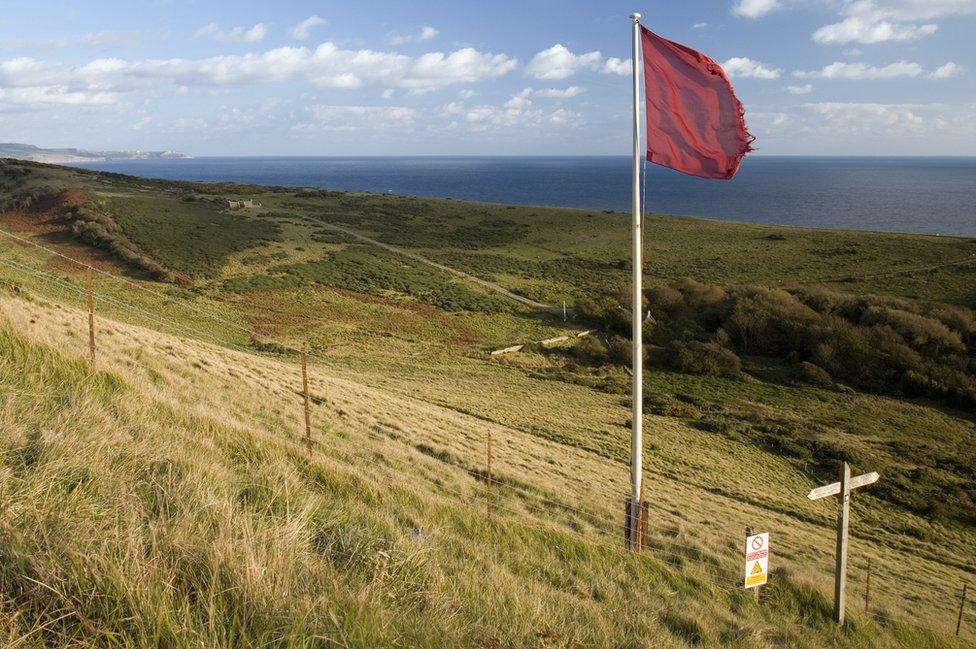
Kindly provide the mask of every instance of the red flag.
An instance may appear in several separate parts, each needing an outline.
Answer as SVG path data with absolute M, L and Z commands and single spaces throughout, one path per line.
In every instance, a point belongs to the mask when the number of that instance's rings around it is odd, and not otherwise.
M 646 103 L 647 131 L 647 160 L 692 175 L 706 178 L 731 179 L 738 170 L 742 157 L 752 149 L 753 138 L 746 129 L 742 107 L 724 70 L 713 60 L 699 52 L 661 37 L 641 26 L 641 35 Z

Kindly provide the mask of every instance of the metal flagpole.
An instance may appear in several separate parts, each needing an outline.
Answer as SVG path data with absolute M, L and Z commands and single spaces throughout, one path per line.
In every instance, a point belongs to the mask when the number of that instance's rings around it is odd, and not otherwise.
M 639 80 L 639 30 L 641 14 L 635 13 L 630 16 L 632 23 L 633 105 L 633 173 L 632 256 L 633 284 L 632 307 L 632 430 L 631 495 L 628 525 L 630 548 L 636 551 L 640 546 L 638 518 L 641 507 L 642 485 L 642 411 L 643 407 L 642 384 L 643 379 L 642 336 L 642 227 L 640 185 L 640 117 L 639 103 L 640 95 Z

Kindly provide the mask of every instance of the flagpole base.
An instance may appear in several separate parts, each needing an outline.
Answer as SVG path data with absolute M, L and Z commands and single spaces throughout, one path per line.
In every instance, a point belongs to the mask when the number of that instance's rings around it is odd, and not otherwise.
M 637 507 L 634 507 L 632 498 L 628 496 L 625 500 L 624 535 L 626 548 L 638 552 L 642 551 L 647 545 L 649 525 L 649 502 L 643 499 L 637 503 Z

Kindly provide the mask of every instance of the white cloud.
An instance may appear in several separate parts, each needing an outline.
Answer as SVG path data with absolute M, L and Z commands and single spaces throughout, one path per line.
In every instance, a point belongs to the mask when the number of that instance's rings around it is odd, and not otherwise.
M 106 58 L 94 60 L 80 67 L 71 67 L 22 58 L 0 62 L 0 87 L 63 87 L 70 92 L 104 92 L 121 93 L 163 85 L 210 87 L 296 81 L 305 81 L 323 88 L 356 88 L 371 84 L 420 92 L 456 84 L 468 84 L 508 74 L 517 67 L 519 61 L 506 55 L 480 52 L 472 48 L 463 48 L 449 53 L 431 52 L 415 57 L 397 53 L 368 50 L 345 50 L 328 41 L 313 50 L 303 47 L 282 47 L 259 53 L 220 56 L 202 59 L 153 59 L 134 61 Z
M 797 144 L 810 153 L 863 153 L 899 155 L 917 153 L 920 145 L 937 143 L 945 150 L 964 152 L 976 145 L 976 104 L 907 103 L 895 104 L 864 102 L 812 102 L 798 105 L 779 113 L 755 111 L 750 112 L 750 125 L 752 132 L 761 137 L 768 151 L 795 151 Z
M 797 85 L 790 85 L 786 87 L 788 93 L 795 95 L 803 95 L 810 94 L 813 90 L 813 85 L 808 83 L 809 84 Z
M 781 70 L 767 66 L 764 64 L 746 57 L 733 57 L 723 63 L 722 67 L 730 77 L 740 77 L 766 79 L 774 79 L 779 78 L 781 74 Z
M 550 88 L 540 89 L 526 88 L 513 96 L 505 105 L 507 108 L 516 107 L 525 108 L 532 104 L 530 97 L 538 97 L 550 99 L 563 99 L 572 98 L 577 96 L 586 90 L 579 86 L 571 86 L 566 88 Z
M 929 20 L 951 15 L 976 13 L 976 0 L 845 0 L 845 10 L 851 13 L 864 13 L 877 12 L 886 17 L 901 21 Z
M 316 27 L 326 25 L 326 20 L 317 15 L 312 15 L 292 27 L 290 33 L 295 40 L 305 40 L 309 38 L 312 30 Z
M 475 131 L 509 130 L 513 129 L 530 128 L 537 129 L 546 127 L 577 126 L 581 124 L 580 115 L 564 108 L 558 108 L 550 111 L 534 107 L 532 96 L 549 96 L 542 91 L 526 88 L 511 97 L 501 106 L 484 104 L 468 107 L 462 102 L 452 102 L 441 107 L 440 112 L 442 116 L 454 119 L 460 118 L 464 122 L 465 128 Z M 452 127 L 456 128 L 460 125 L 455 122 Z
M 561 44 L 557 44 L 536 54 L 526 67 L 525 74 L 540 79 L 565 79 L 584 69 L 594 70 L 600 67 L 602 56 L 599 51 L 595 51 L 577 55 Z
M 388 99 L 392 98 L 395 94 L 395 90 L 391 88 L 386 88 L 381 94 L 382 98 L 384 99 Z
M 78 35 L 50 38 L 0 37 L 0 46 L 8 46 L 33 52 L 58 50 L 74 46 L 79 46 L 91 49 L 102 50 L 112 47 L 128 45 L 138 41 L 143 34 L 139 30 L 117 31 L 104 30 L 96 32 L 90 32 Z
M 371 131 L 410 128 L 418 116 L 418 111 L 413 108 L 402 106 L 327 105 L 316 105 L 307 109 L 309 119 L 293 126 L 292 130 L 300 133 L 323 132 L 343 132 L 367 130 Z
M 619 76 L 630 75 L 632 72 L 632 59 L 622 59 L 615 57 L 609 57 L 604 63 L 602 70 L 603 73 L 621 75 Z
M 49 86 L 64 83 L 64 76 L 61 67 L 53 64 L 45 63 L 29 57 L 19 57 L 0 62 L 0 87 L 16 87 Z
M 929 77 L 936 80 L 950 78 L 961 74 L 963 67 L 953 62 L 948 62 L 932 72 Z
M 515 95 L 504 104 L 505 109 L 513 109 L 522 110 L 529 107 L 533 104 L 529 98 L 532 94 L 532 90 L 530 88 L 526 88 Z
M 922 75 L 924 71 L 921 65 L 915 62 L 902 61 L 880 67 L 869 65 L 863 63 L 835 62 L 828 65 L 818 71 L 796 71 L 793 75 L 799 78 L 813 78 L 859 80 L 872 80 L 891 79 L 901 77 L 916 77 Z
M 697 22 L 692 25 L 692 29 L 703 29 L 709 26 L 707 22 Z
M 125 45 L 132 42 L 138 38 L 138 34 L 134 32 L 104 31 L 86 33 L 78 38 L 78 43 L 83 46 L 94 49 L 102 49 Z
M 836 102 L 823 102 L 804 105 L 804 108 L 823 118 L 827 129 L 852 133 L 868 131 L 886 131 L 890 129 L 917 129 L 925 125 L 925 118 L 919 114 L 919 106 L 906 104 L 855 103 Z
M 579 86 L 572 86 L 565 88 L 547 88 L 534 91 L 534 95 L 539 97 L 563 99 L 575 97 L 585 92 L 585 89 Z
M 869 44 L 893 41 L 909 41 L 933 34 L 938 30 L 938 25 L 929 21 L 953 15 L 976 13 L 976 0 L 843 0 L 840 11 L 843 20 L 818 28 L 812 36 L 819 43 L 855 43 Z
M 439 30 L 431 26 L 422 26 L 418 34 L 410 35 L 403 35 L 393 36 L 390 40 L 391 44 L 397 45 L 416 42 L 426 41 L 434 38 L 440 34 Z
M 458 92 L 458 97 L 462 99 L 470 99 L 478 94 L 474 90 L 468 89 L 464 89 Z
M 99 91 L 84 91 L 72 90 L 63 86 L 0 88 L 0 106 L 19 106 L 27 108 L 42 108 L 60 105 L 79 106 L 101 106 L 114 103 L 119 99 L 118 93 Z
M 200 38 L 206 37 L 211 38 L 220 42 L 235 43 L 251 43 L 258 42 L 264 39 L 267 33 L 267 27 L 262 23 L 258 23 L 249 29 L 244 27 L 238 26 L 226 30 L 222 29 L 215 23 L 211 23 L 198 29 L 195 34 L 195 37 Z
M 863 50 L 856 48 L 851 48 L 843 51 L 843 55 L 850 57 L 857 57 L 863 55 Z
M 813 39 L 817 42 L 825 44 L 841 44 L 850 43 L 871 44 L 889 41 L 906 41 L 916 39 L 933 34 L 937 31 L 938 26 L 934 24 L 915 25 L 911 24 L 899 24 L 884 20 L 872 20 L 852 15 L 841 22 L 824 26 L 816 30 L 813 35 Z
M 781 7 L 780 0 L 738 0 L 734 5 L 732 11 L 736 14 L 744 17 L 756 19 L 763 16 Z

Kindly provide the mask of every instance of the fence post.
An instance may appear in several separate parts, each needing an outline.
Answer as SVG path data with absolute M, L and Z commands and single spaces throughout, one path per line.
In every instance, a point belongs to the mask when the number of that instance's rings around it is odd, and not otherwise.
M 86 286 L 88 319 L 89 341 L 89 358 L 91 370 L 95 370 L 96 355 L 94 316 L 93 280 L 91 267 L 86 267 Z
M 870 584 L 871 580 L 872 570 L 871 558 L 868 558 L 867 569 L 867 575 L 865 587 L 864 604 L 864 609 L 865 613 L 869 613 L 869 606 Z
M 959 637 L 963 615 L 964 607 L 966 599 L 968 584 L 964 584 L 961 599 L 957 621 L 956 629 L 955 633 L 956 637 Z
M 625 508 L 624 525 L 623 527 L 625 543 L 625 547 L 629 549 L 632 548 L 631 525 L 631 518 L 633 515 L 632 505 L 631 507 L 632 500 L 629 496 L 624 499 Z
M 489 521 L 491 520 L 491 496 L 492 474 L 492 438 L 490 429 L 486 429 L 486 515 Z
M 312 452 L 312 438 L 310 408 L 310 399 L 308 383 L 307 362 L 307 355 L 303 350 L 300 354 L 303 385 L 304 405 L 304 413 L 306 433 L 307 450 L 310 455 Z
M 648 501 L 641 499 L 640 517 L 640 532 L 639 536 L 640 550 L 642 550 L 646 547 L 649 547 L 649 543 L 650 527 L 649 523 L 650 511 L 650 504 Z

